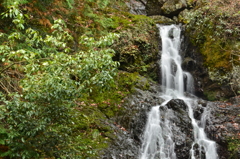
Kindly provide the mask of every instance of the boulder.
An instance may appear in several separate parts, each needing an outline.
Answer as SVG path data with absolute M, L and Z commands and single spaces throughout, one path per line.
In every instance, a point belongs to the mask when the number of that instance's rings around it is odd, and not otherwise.
M 168 2 L 167 0 L 161 8 L 163 16 L 164 15 L 168 17 L 171 17 L 178 16 L 178 14 L 182 11 L 187 8 L 187 4 L 185 0 L 168 0 Z
M 167 17 L 159 15 L 154 15 L 152 16 L 148 16 L 151 18 L 155 21 L 156 24 L 175 24 L 175 21 Z
M 126 3 L 130 10 L 129 12 L 133 14 L 144 15 L 146 15 L 146 8 L 145 10 L 146 6 L 146 2 L 147 4 L 146 0 L 142 0 L 138 1 L 135 0 L 131 0 L 127 2 Z
M 193 131 L 193 128 L 191 122 L 191 120 L 188 115 L 188 108 L 184 101 L 179 99 L 172 99 L 166 104 L 167 108 L 171 110 L 172 111 L 172 115 L 169 118 L 172 123 L 172 126 L 173 140 L 175 143 L 175 152 L 178 159 L 185 159 L 190 157 L 189 154 L 191 147 L 192 144 L 194 140 L 192 129 Z
M 178 16 L 179 13 L 184 10 L 184 9 L 193 7 L 195 3 L 193 0 L 148 0 L 146 4 L 146 12 L 148 16 L 155 15 L 163 15 L 167 17 L 173 18 L 174 16 Z

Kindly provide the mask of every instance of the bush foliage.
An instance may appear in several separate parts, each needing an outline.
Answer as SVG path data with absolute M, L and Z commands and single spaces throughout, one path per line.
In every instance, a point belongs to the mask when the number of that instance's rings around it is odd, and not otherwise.
M 108 138 L 105 134 L 111 131 L 105 126 L 103 126 L 99 120 L 107 117 L 98 108 L 88 106 L 94 105 L 94 98 L 90 95 L 101 96 L 101 93 L 106 94 L 110 88 L 115 87 L 114 80 L 117 74 L 118 62 L 113 61 L 114 51 L 108 46 L 112 45 L 119 35 L 114 33 L 109 33 L 96 39 L 87 35 L 83 35 L 79 36 L 78 40 L 74 39 L 64 20 L 56 18 L 50 28 L 46 27 L 49 32 L 43 32 L 29 23 L 31 16 L 29 12 L 25 13 L 26 3 L 22 1 L 21 5 L 17 2 L 9 4 L 5 3 L 7 7 L 6 11 L 2 13 L 3 20 L 8 21 L 11 25 L 8 30 L 0 33 L 1 38 L 0 42 L 1 70 L 1 78 L 0 82 L 1 92 L 1 113 L 0 117 L 1 123 L 0 132 L 1 136 L 0 141 L 1 145 L 7 147 L 7 151 L 1 152 L 1 156 L 8 156 L 16 158 L 42 158 L 46 157 L 63 158 L 85 158 L 98 155 L 100 150 L 107 145 Z M 113 99 L 117 104 L 124 96 L 120 95 Z M 108 4 L 100 1 L 98 5 L 104 7 Z M 107 99 L 102 98 L 98 98 L 98 102 L 102 102 Z M 69 6 L 73 5 L 73 1 L 67 1 Z M 90 110 L 94 114 L 88 114 Z M 76 44 L 78 49 L 73 48 Z M 57 1 L 50 1 L 53 3 Z

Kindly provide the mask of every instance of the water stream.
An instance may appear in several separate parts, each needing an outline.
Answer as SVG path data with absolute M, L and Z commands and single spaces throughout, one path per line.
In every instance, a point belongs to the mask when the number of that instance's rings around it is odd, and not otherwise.
M 204 158 L 209 159 L 218 159 L 215 142 L 208 139 L 204 131 L 205 124 L 208 111 L 204 107 L 204 111 L 199 121 L 194 118 L 193 111 L 193 106 L 197 104 L 196 100 L 185 96 L 184 92 L 192 93 L 194 88 L 193 87 L 193 79 L 190 73 L 183 71 L 181 67 L 182 59 L 179 53 L 181 41 L 181 31 L 180 27 L 175 25 L 161 26 L 159 25 L 160 34 L 162 41 L 161 69 L 162 77 L 162 86 L 164 87 L 162 97 L 165 101 L 159 106 L 154 106 L 148 115 L 148 118 L 143 137 L 143 141 L 142 146 L 140 152 L 140 159 L 177 159 L 176 154 L 174 150 L 175 146 L 173 139 L 173 134 L 171 130 L 171 126 L 172 124 L 168 118 L 172 113 L 164 114 L 165 118 L 161 120 L 161 113 L 168 113 L 168 111 L 164 112 L 160 111 L 160 107 L 165 107 L 165 104 L 172 99 L 181 99 L 185 102 L 188 107 L 188 114 L 191 120 L 193 128 L 194 138 L 194 142 L 192 143 L 192 147 L 189 153 L 192 159 Z M 199 148 L 201 152 L 199 155 Z

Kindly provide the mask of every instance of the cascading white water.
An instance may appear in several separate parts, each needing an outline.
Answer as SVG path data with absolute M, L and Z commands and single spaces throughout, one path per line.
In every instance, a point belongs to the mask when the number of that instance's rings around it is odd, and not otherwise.
M 176 159 L 176 155 L 174 151 L 174 143 L 172 140 L 171 124 L 168 119 L 162 120 L 161 121 L 160 115 L 159 106 L 155 106 L 157 107 L 153 107 L 149 114 L 148 120 L 146 125 L 146 129 L 144 135 L 144 141 L 142 147 L 142 153 L 140 158 L 143 159 L 157 159 L 155 158 L 164 159 Z M 159 125 L 161 124 L 162 126 Z
M 162 42 L 161 70 L 162 74 L 162 85 L 164 88 L 162 98 L 166 100 L 159 106 L 154 106 L 148 115 L 148 120 L 145 128 L 141 150 L 140 155 L 140 159 L 175 159 L 176 155 L 174 151 L 175 144 L 172 139 L 171 124 L 167 117 L 171 114 L 165 116 L 164 120 L 160 118 L 161 110 L 160 112 L 160 107 L 164 107 L 167 102 L 172 99 L 176 98 L 184 100 L 188 107 L 188 113 L 190 118 L 192 122 L 194 133 L 194 143 L 192 144 L 192 148 L 190 152 L 191 159 L 196 159 L 196 151 L 193 147 L 197 145 L 205 152 L 206 159 L 217 159 L 218 157 L 216 152 L 216 148 L 215 143 L 207 138 L 204 130 L 206 119 L 206 114 L 203 113 L 201 121 L 194 120 L 192 105 L 197 104 L 195 100 L 188 98 L 184 96 L 184 92 L 193 93 L 193 79 L 190 73 L 183 71 L 181 67 L 182 61 L 181 57 L 179 53 L 181 39 L 180 35 L 181 31 L 180 27 L 175 25 L 163 26 L 158 25 Z M 185 81 L 185 87 L 183 86 Z
M 196 105 L 195 101 L 192 99 L 184 99 L 185 103 L 188 105 L 189 113 L 189 117 L 191 118 L 194 132 L 194 143 L 192 144 L 191 153 L 191 159 L 198 159 L 194 156 L 198 153 L 195 151 L 200 151 L 200 159 L 201 157 L 201 151 L 204 151 L 206 159 L 218 159 L 218 156 L 216 150 L 216 144 L 215 142 L 208 139 L 204 131 L 206 120 L 207 113 L 210 113 L 205 108 L 200 121 L 199 122 L 199 123 L 194 119 L 193 114 L 193 110 L 191 106 L 192 105 Z M 201 149 L 199 150 L 194 149 L 194 146 L 197 146 Z

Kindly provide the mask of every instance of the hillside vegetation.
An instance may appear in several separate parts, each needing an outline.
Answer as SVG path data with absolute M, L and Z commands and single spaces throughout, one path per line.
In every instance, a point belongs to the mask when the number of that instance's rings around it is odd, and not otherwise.
M 159 39 L 156 23 L 183 23 L 186 27 L 186 32 L 192 42 L 199 50 L 204 57 L 204 65 L 208 70 L 211 80 L 221 86 L 230 85 L 235 95 L 239 94 L 240 87 L 239 78 L 239 54 L 240 44 L 239 40 L 240 24 L 239 0 L 232 1 L 228 0 L 186 0 L 187 6 L 183 6 L 182 2 L 177 5 L 167 2 L 163 11 L 169 22 L 165 21 L 166 17 L 160 16 L 151 18 L 144 15 L 136 15 L 129 13 L 129 9 L 126 4 L 127 0 L 0 0 L 0 99 L 0 158 L 98 158 L 116 137 L 113 127 L 118 127 L 122 131 L 126 131 L 118 122 L 116 117 L 125 114 L 123 106 L 125 97 L 134 92 L 134 86 L 142 80 L 139 76 L 144 76 L 148 79 L 139 84 L 142 89 L 148 89 L 150 81 L 158 81 L 158 69 Z M 175 12 L 176 6 L 182 7 Z M 156 0 L 160 3 L 164 0 Z M 174 5 L 170 9 L 168 5 Z
M 16 1 L 6 0 L 1 0 L 0 43 L 0 63 L 1 67 L 0 88 L 1 105 L 0 110 L 0 147 L 1 157 L 26 158 L 86 158 L 99 156 L 103 148 L 107 147 L 111 140 L 115 139 L 114 134 L 109 125 L 114 123 L 110 119 L 121 112 L 121 105 L 125 96 L 131 92 L 132 86 L 137 79 L 136 67 L 141 67 L 138 65 L 131 67 L 132 73 L 118 71 L 121 61 L 126 63 L 122 70 L 128 70 L 128 60 L 130 56 L 132 65 L 138 57 L 133 54 L 140 51 L 138 45 L 152 50 L 147 37 L 148 31 L 140 33 L 138 26 L 142 24 L 154 26 L 150 19 L 145 16 L 132 15 L 124 11 L 126 7 L 124 1 L 94 0 L 40 0 L 20 0 Z M 122 57 L 122 50 L 117 47 L 123 43 L 119 39 L 125 37 L 129 32 L 138 32 L 143 35 L 137 38 L 138 44 L 132 42 L 125 46 L 126 54 Z M 151 58 L 146 57 L 146 67 L 138 69 L 143 73 L 147 71 Z

